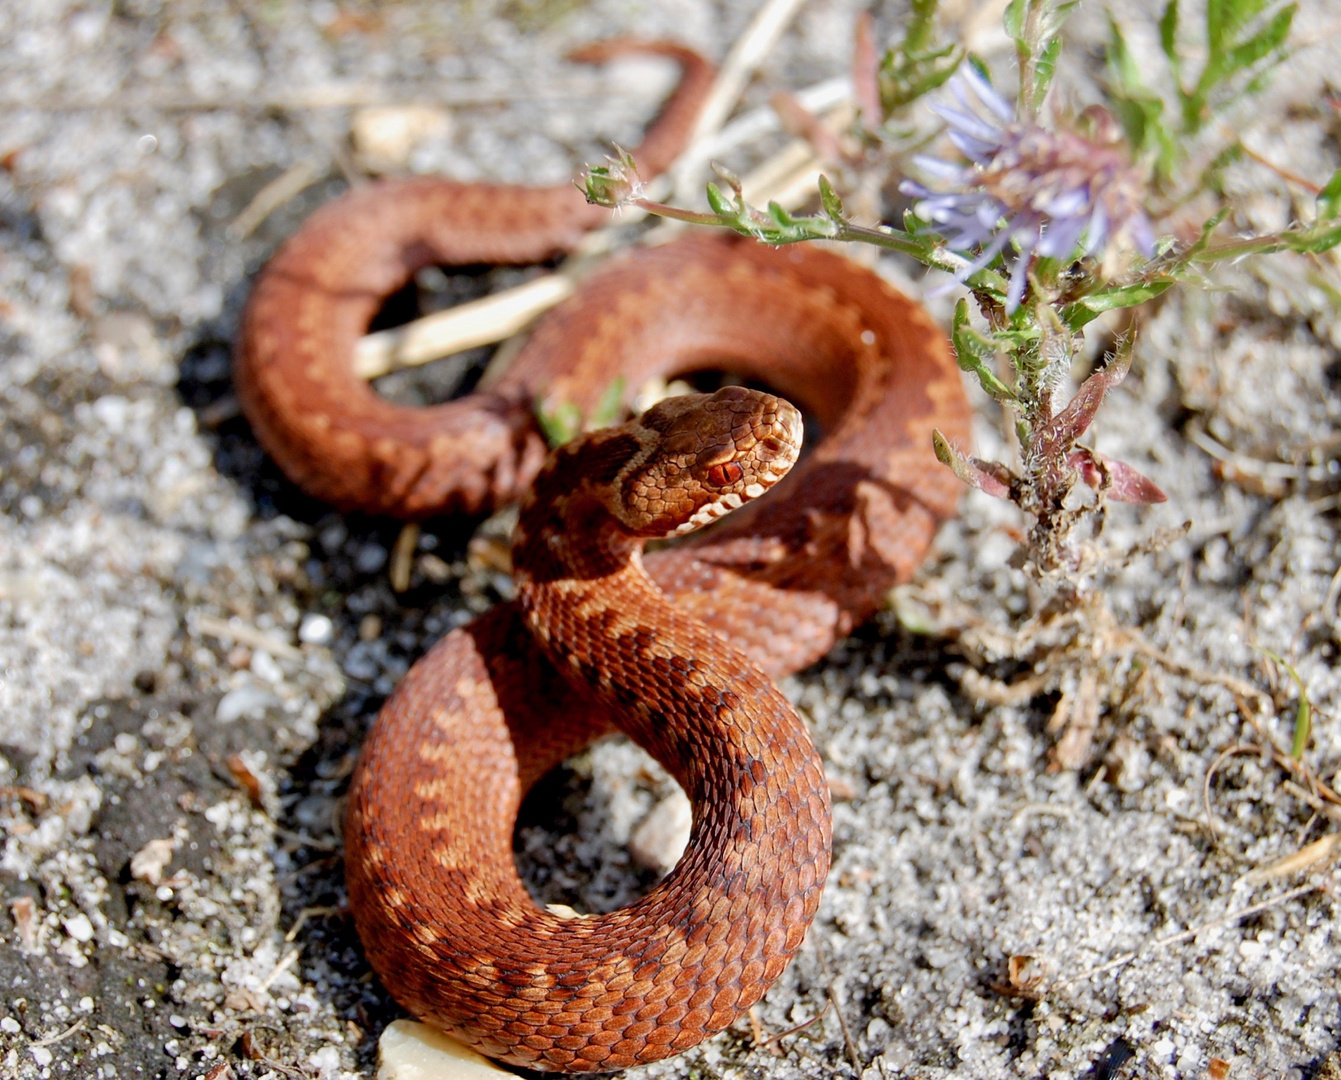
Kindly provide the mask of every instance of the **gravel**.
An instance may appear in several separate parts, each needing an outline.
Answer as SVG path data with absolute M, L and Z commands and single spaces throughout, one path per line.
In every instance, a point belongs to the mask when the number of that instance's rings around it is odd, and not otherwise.
M 0 612 L 0 1067 L 8 1078 L 371 1076 L 377 1034 L 401 1013 L 370 975 L 345 910 L 338 836 L 340 802 L 357 747 L 380 702 L 428 643 L 509 593 L 462 522 L 435 523 L 418 536 L 409 590 L 393 594 L 387 575 L 398 524 L 332 513 L 286 483 L 230 408 L 229 347 L 251 274 L 306 213 L 344 188 L 361 104 L 418 108 L 375 153 L 401 154 L 411 170 L 528 183 L 560 182 L 615 141 L 631 144 L 667 86 L 665 71 L 642 63 L 589 72 L 563 62 L 569 47 L 621 31 L 681 37 L 719 57 L 750 11 L 704 0 L 363 4 L 48 0 L 0 8 Z M 783 687 L 811 724 L 835 788 L 835 868 L 808 943 L 757 1013 L 765 1037 L 805 1028 L 764 1046 L 743 1026 L 631 1077 L 1316 1077 L 1341 1069 L 1341 945 L 1334 931 L 1337 807 L 1318 798 L 1287 752 L 1303 687 L 1315 724 L 1302 764 L 1333 787 L 1341 764 L 1338 591 L 1341 385 L 1338 260 L 1280 257 L 1219 272 L 1216 291 L 1173 291 L 1143 319 L 1133 373 L 1098 416 L 1096 445 L 1150 474 L 1170 495 L 1157 509 L 1112 508 L 1092 545 L 1100 604 L 1022 633 L 1032 588 L 1013 558 L 1022 524 L 1011 508 L 974 493 L 896 607 Z M 628 841 L 675 786 L 632 746 L 612 742 L 573 760 L 528 799 L 517 837 L 518 862 L 540 900 L 608 911 L 651 886 Z M 1287 69 L 1230 120 L 1256 155 L 1321 184 L 1336 168 L 1338 43 L 1321 10 L 1303 10 Z M 772 54 L 748 100 L 844 71 L 854 8 L 844 0 L 814 0 Z M 1239 228 L 1273 229 L 1310 210 L 1311 196 L 1247 157 L 1224 174 Z M 1091 6 L 1074 21 L 1061 75 L 1081 105 L 1091 93 L 1105 15 Z M 264 186 L 297 165 L 318 179 L 241 237 L 228 228 Z M 1064 768 L 1052 726 L 1088 694 L 1102 706 L 1091 744 Z M 1009 55 L 994 19 L 964 10 L 961 21 L 988 62 L 1005 72 Z M 1004 454 L 999 414 L 975 391 L 980 455 Z M 388 382 L 388 393 L 432 393 L 432 375 Z

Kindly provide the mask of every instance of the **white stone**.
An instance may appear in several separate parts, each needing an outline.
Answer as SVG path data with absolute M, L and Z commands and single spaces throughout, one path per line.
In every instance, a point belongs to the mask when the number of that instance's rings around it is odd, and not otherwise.
M 327 645 L 331 643 L 334 637 L 334 626 L 332 620 L 323 614 L 315 613 L 308 613 L 303 616 L 298 632 L 299 640 L 304 643 L 319 645 Z
M 225 693 L 216 706 L 216 723 L 229 724 L 245 716 L 254 719 L 260 718 L 267 707 L 278 703 L 273 694 L 253 684 L 245 684 Z
M 338 1049 L 332 1045 L 326 1045 L 311 1053 L 308 1058 L 308 1063 L 315 1071 L 320 1080 L 337 1080 L 340 1074 L 340 1055 Z
M 88 917 L 81 912 L 62 921 L 64 928 L 71 938 L 82 943 L 90 941 L 94 936 L 94 929 Z
M 397 1020 L 385 1029 L 379 1041 L 379 1065 L 376 1080 L 493 1080 L 514 1075 L 435 1029 L 414 1021 Z
M 375 171 L 385 171 L 405 166 L 416 149 L 430 142 L 445 142 L 450 136 L 452 124 L 450 114 L 437 107 L 421 104 L 369 106 L 356 111 L 351 121 L 351 133 L 356 152 L 364 165 Z
M 148 842 L 132 857 L 129 868 L 132 877 L 136 879 L 146 881 L 153 885 L 158 885 L 162 878 L 163 872 L 171 862 L 176 844 L 172 838 L 158 838 Z
M 256 651 L 251 658 L 250 669 L 257 677 L 270 684 L 277 684 L 282 682 L 284 678 L 283 671 L 270 654 L 264 651 Z
M 692 827 L 692 806 L 683 791 L 677 791 L 659 802 L 636 828 L 629 840 L 629 851 L 634 860 L 642 867 L 664 873 L 672 869 L 681 856 L 688 841 Z

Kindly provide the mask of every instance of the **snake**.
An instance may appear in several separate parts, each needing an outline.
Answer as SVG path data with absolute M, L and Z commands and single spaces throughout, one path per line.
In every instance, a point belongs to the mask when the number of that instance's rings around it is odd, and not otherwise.
M 522 502 L 512 548 L 518 595 L 444 636 L 415 663 L 382 707 L 358 757 L 344 814 L 345 874 L 354 922 L 373 970 L 404 1009 L 492 1058 L 542 1071 L 611 1071 L 677 1054 L 736 1022 L 782 973 L 815 916 L 831 852 L 830 794 L 807 729 L 772 681 L 805 668 L 870 616 L 921 564 L 941 523 L 955 513 L 961 486 L 931 451 L 933 430 L 960 444 L 969 438 L 969 408 L 949 342 L 924 308 L 854 260 L 811 244 L 777 248 L 705 231 L 611 257 L 539 324 L 503 375 L 465 398 L 418 409 L 384 401 L 354 373 L 354 346 L 382 302 L 425 264 L 532 263 L 568 250 L 608 217 L 570 188 L 523 189 L 421 177 L 379 181 L 354 190 L 314 213 L 259 274 L 244 312 L 234 368 L 238 397 L 259 442 L 298 485 L 341 508 L 417 520 Z M 596 740 L 621 730 L 663 764 L 691 797 L 693 830 L 682 860 L 648 895 L 615 913 L 564 918 L 532 901 L 511 854 L 520 801 L 543 775 Z M 629 408 L 637 387 L 721 369 L 747 385 L 665 401 L 624 426 L 588 435 L 550 454 L 535 414 L 561 401 L 590 416 L 615 386 Z M 579 55 L 594 62 L 627 51 L 653 51 L 681 63 L 682 81 L 634 156 L 645 176 L 664 168 L 685 138 L 713 75 L 708 63 L 681 46 L 617 40 Z M 794 467 L 797 413 L 820 435 Z M 643 554 L 643 542 L 660 535 L 685 538 Z

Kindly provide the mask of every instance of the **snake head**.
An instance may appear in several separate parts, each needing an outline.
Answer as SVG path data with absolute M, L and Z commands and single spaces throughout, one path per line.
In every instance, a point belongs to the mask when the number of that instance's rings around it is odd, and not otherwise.
M 634 534 L 647 538 L 681 535 L 696 530 L 764 493 L 787 473 L 798 458 L 802 440 L 802 420 L 799 411 L 787 401 L 767 393 L 740 387 L 726 387 L 712 394 L 690 394 L 667 399 L 648 409 L 632 427 L 642 448 L 618 477 L 609 507 Z

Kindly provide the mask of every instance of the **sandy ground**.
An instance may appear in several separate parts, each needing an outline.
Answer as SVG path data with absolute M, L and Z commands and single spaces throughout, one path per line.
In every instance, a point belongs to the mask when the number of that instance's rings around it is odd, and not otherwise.
M 207 0 L 0 4 L 0 818 L 6 831 L 0 865 L 0 1072 L 9 1077 L 347 1077 L 371 1075 L 377 1034 L 399 1011 L 369 973 L 345 912 L 336 820 L 353 753 L 383 697 L 430 641 L 506 592 L 507 581 L 467 566 L 468 525 L 440 523 L 420 536 L 410 590 L 394 595 L 386 572 L 397 524 L 332 514 L 285 482 L 229 408 L 229 348 L 250 276 L 303 215 L 344 188 L 354 103 L 433 103 L 408 168 L 520 182 L 559 182 L 614 139 L 631 144 L 668 83 L 646 64 L 587 72 L 562 62 L 566 48 L 620 31 L 680 36 L 719 57 L 750 11 L 713 0 L 342 4 Z M 1096 545 L 1112 562 L 1098 580 L 1112 622 L 1018 637 L 1031 588 L 1011 562 L 1021 522 L 1009 507 L 975 495 L 902 605 L 784 686 L 812 726 L 836 789 L 834 871 L 804 951 L 758 1011 L 766 1035 L 824 1016 L 767 1048 L 742 1027 L 638 1077 L 1306 1077 L 1335 1075 L 1341 1011 L 1333 846 L 1339 809 L 1308 790 L 1308 775 L 1335 786 L 1341 759 L 1338 587 L 1339 271 L 1328 257 L 1284 257 L 1220 273 L 1217 291 L 1173 293 L 1145 318 L 1133 374 L 1099 414 L 1096 445 L 1148 472 L 1171 496 L 1158 509 L 1115 509 Z M 518 855 L 538 896 L 604 911 L 649 884 L 629 858 L 627 837 L 669 786 L 632 748 L 613 744 L 570 764 L 528 806 Z M 1336 3 L 1301 14 L 1298 53 L 1266 94 L 1232 120 L 1257 155 L 1319 184 L 1337 168 L 1336 45 L 1318 42 Z M 751 98 L 842 73 L 853 11 L 840 0 L 813 0 L 773 54 Z M 1303 188 L 1248 158 L 1227 175 L 1238 228 L 1274 229 L 1312 206 Z M 1073 768 L 1056 768 L 1053 717 L 1087 697 L 1103 705 L 1092 744 Z M 304 162 L 319 179 L 241 238 L 228 229 L 266 183 Z M 1083 104 L 1105 20 L 1096 6 L 1075 22 L 1063 78 Z M 1299 690 L 1264 650 L 1288 659 L 1315 710 L 1306 774 L 1286 761 Z M 976 391 L 983 455 L 1000 453 L 1000 417 Z M 1006 72 L 1004 40 L 964 10 L 978 47 Z M 1122 558 L 1135 544 L 1189 521 L 1189 531 L 1151 554 Z M 391 389 L 408 396 L 435 390 L 433 375 Z M 940 631 L 912 635 L 910 611 Z M 1039 674 L 1038 694 L 1008 690 Z

